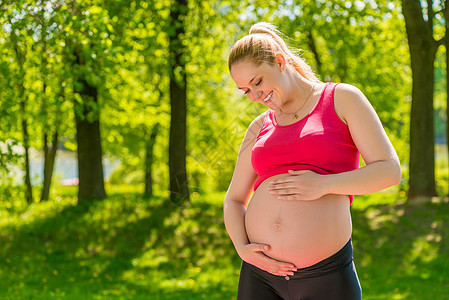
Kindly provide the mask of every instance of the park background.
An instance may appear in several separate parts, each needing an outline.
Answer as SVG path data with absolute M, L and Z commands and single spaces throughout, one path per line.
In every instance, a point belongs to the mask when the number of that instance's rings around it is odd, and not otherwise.
M 356 196 L 352 206 L 354 257 L 363 289 L 364 299 L 449 299 L 449 236 L 447 124 L 448 7 L 446 1 L 331 0 L 275 1 L 136 0 L 74 1 L 62 0 L 0 1 L 0 299 L 235 299 L 240 262 L 223 225 L 223 200 L 231 178 L 241 141 L 250 122 L 267 108 L 247 99 L 230 78 L 227 67 L 227 56 L 233 43 L 248 32 L 252 24 L 259 21 L 273 22 L 285 34 L 289 45 L 303 49 L 301 54 L 313 68 L 321 80 L 353 84 L 362 90 L 375 108 L 401 160 L 403 180 L 400 185 L 369 195 Z

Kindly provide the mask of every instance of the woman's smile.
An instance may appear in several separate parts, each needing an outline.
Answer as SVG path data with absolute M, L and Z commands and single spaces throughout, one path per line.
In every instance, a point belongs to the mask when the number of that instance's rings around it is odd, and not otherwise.
M 273 91 L 271 91 L 263 101 L 265 102 L 270 101 L 273 95 Z

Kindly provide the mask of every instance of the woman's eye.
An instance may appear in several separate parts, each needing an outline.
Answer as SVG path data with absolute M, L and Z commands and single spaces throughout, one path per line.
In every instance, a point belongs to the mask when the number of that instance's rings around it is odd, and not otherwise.
M 262 79 L 261 79 L 254 85 L 258 86 L 262 81 Z

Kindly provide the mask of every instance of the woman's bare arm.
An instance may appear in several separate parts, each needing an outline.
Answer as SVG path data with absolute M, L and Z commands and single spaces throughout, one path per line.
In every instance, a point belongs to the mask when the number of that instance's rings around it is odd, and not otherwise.
M 246 210 L 257 175 L 254 170 L 251 163 L 251 150 L 255 142 L 263 123 L 264 113 L 255 119 L 251 124 L 248 129 L 241 145 L 232 179 L 224 201 L 224 220 L 227 231 L 240 257 L 247 262 L 276 275 L 292 275 L 292 270 L 296 270 L 295 266 L 290 263 L 278 261 L 267 256 L 262 252 L 270 249 L 269 245 L 250 243 L 246 233 L 244 217 Z

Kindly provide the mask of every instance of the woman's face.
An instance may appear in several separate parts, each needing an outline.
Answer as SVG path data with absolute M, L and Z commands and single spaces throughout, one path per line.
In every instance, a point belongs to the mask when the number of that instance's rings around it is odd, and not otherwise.
M 231 76 L 241 90 L 252 100 L 263 104 L 267 106 L 271 109 L 276 110 L 284 103 L 289 90 L 288 81 L 284 66 L 282 63 L 274 65 L 264 63 L 258 66 L 251 62 L 245 61 L 235 63 L 230 69 Z

